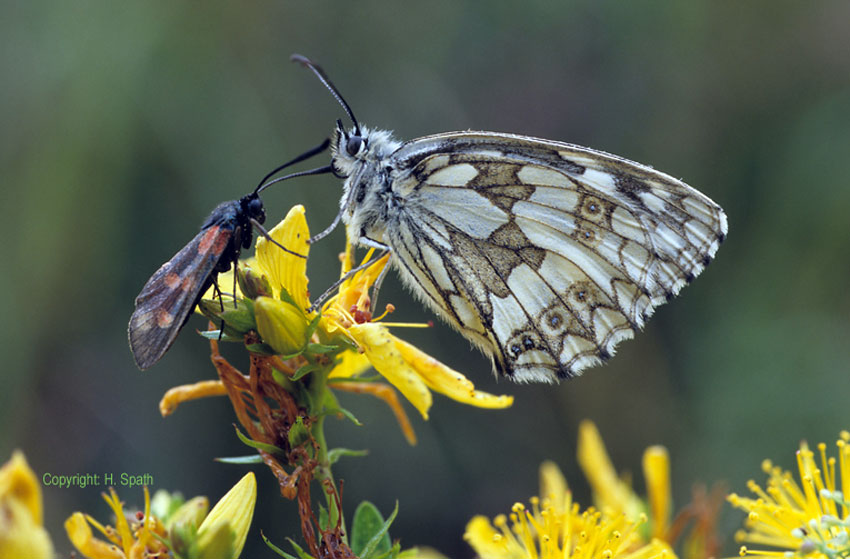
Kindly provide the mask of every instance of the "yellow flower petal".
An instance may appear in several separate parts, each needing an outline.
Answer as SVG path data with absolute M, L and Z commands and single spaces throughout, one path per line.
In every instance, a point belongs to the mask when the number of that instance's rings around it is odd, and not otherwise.
M 43 515 L 41 487 L 34 473 L 28 465 L 22 452 L 16 450 L 10 459 L 0 470 L 0 558 L 32 557 L 34 559 L 47 559 L 53 557 L 53 548 L 49 536 L 41 524 Z
M 32 519 L 38 525 L 42 525 L 42 498 L 41 487 L 34 473 L 28 464 L 22 452 L 16 450 L 9 461 L 0 468 L 0 500 L 15 499 L 27 508 Z
M 65 526 L 66 532 L 71 542 L 83 556 L 89 559 L 126 559 L 124 552 L 117 546 L 94 537 L 92 530 L 84 514 L 80 512 L 76 512 L 65 521 Z
M 672 504 L 670 473 L 670 460 L 667 450 L 662 446 L 651 446 L 645 452 L 643 458 L 643 467 L 647 490 L 647 494 L 652 522 L 652 537 L 664 539 L 668 530 Z
M 479 515 L 472 518 L 467 525 L 463 538 L 477 553 L 480 558 L 484 559 L 494 557 L 509 557 L 508 546 L 508 540 L 493 528 L 488 518 Z
M 22 502 L 15 499 L 2 499 L 0 503 L 0 558 L 9 559 L 25 558 L 32 559 L 51 559 L 55 556 L 52 543 L 45 529 L 33 519 L 27 506 Z
M 505 395 L 496 396 L 482 391 L 475 390 L 474 384 L 459 372 L 454 370 L 410 344 L 398 338 L 394 338 L 397 347 L 405 361 L 413 367 L 429 388 L 445 395 L 459 402 L 483 408 L 505 408 L 511 406 L 513 402 L 513 397 Z
M 282 246 L 304 257 L 300 257 L 285 251 L 261 236 L 256 242 L 256 256 L 259 272 L 268 277 L 275 297 L 279 297 L 281 287 L 286 289 L 300 308 L 306 309 L 310 306 L 307 289 L 308 279 L 306 274 L 307 256 L 309 252 L 309 231 L 306 220 L 304 206 L 298 205 L 291 208 L 284 220 L 268 232 L 270 236 Z
M 540 481 L 540 498 L 549 500 L 554 510 L 560 513 L 566 512 L 567 494 L 569 490 L 567 483 L 559 467 L 554 462 L 546 460 L 541 464 L 539 473 Z
M 342 352 L 340 361 L 334 367 L 329 374 L 329 378 L 350 378 L 358 376 L 373 367 L 368 358 L 364 353 L 360 353 L 354 350 Z
M 398 348 L 393 336 L 389 332 L 386 327 L 376 323 L 366 323 L 352 325 L 348 330 L 374 367 L 381 374 L 403 394 L 426 419 L 432 402 L 432 396 L 425 383 L 411 366 L 406 362 Z
M 218 532 L 218 527 L 222 521 L 228 523 L 234 534 L 234 558 L 239 556 L 243 548 L 252 519 L 256 500 L 257 489 L 255 475 L 250 471 L 220 499 L 204 520 L 198 530 L 199 542 L 206 537 L 214 537 L 214 533 Z
M 609 512 L 625 513 L 631 519 L 636 520 L 641 513 L 641 502 L 639 498 L 626 483 L 619 479 L 608 455 L 601 437 L 594 423 L 586 420 L 580 423 L 577 450 L 579 464 L 590 484 L 598 503 L 599 508 Z

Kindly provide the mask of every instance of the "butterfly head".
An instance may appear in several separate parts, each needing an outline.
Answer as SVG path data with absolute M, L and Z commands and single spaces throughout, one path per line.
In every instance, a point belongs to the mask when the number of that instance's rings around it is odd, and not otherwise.
M 380 130 L 371 130 L 365 127 L 355 126 L 347 131 L 338 119 L 331 141 L 332 164 L 334 173 L 341 178 L 347 178 L 354 174 L 360 166 L 371 160 L 382 159 L 397 149 L 400 144 L 394 140 L 388 131 Z

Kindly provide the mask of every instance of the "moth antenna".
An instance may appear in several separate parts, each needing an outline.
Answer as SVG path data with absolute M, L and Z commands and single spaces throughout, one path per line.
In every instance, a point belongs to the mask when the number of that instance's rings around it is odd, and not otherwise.
M 257 194 L 269 186 L 273 184 L 294 178 L 304 176 L 317 175 L 321 174 L 332 173 L 333 169 L 332 165 L 329 165 L 309 170 L 292 173 L 272 180 L 257 187 L 255 191 Z
M 330 143 L 330 139 L 325 139 L 321 144 L 303 153 L 292 160 L 277 167 L 266 175 L 258 184 L 253 193 L 257 194 L 275 181 L 265 184 L 267 180 L 285 168 L 310 158 L 326 150 Z
M 332 94 L 343 108 L 353 123 L 356 135 L 361 136 L 360 128 L 352 110 L 348 104 L 341 95 L 338 90 L 326 75 L 322 68 L 304 56 L 297 54 L 293 54 L 290 58 L 291 61 L 300 63 L 310 69 Z

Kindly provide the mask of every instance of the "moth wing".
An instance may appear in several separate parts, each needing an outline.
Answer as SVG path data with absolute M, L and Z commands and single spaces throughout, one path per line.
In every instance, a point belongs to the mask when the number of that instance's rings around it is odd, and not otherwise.
M 225 224 L 210 226 L 204 229 L 171 259 L 162 265 L 147 282 L 135 301 L 135 309 L 130 319 L 128 330 L 129 343 L 137 366 L 144 371 L 154 365 L 172 345 L 196 304 L 199 297 L 211 284 L 211 276 L 233 234 L 233 228 Z
M 394 154 L 398 168 L 410 170 L 393 185 L 406 201 L 395 227 L 387 228 L 388 241 L 398 257 L 394 259 L 404 279 L 420 297 L 492 358 L 495 371 L 519 381 L 549 381 L 570 377 L 612 355 L 617 342 L 633 336 L 658 305 L 666 301 L 701 272 L 714 255 L 727 230 L 726 216 L 718 205 L 688 185 L 654 169 L 616 156 L 574 145 L 505 134 L 469 132 L 434 136 L 408 142 Z

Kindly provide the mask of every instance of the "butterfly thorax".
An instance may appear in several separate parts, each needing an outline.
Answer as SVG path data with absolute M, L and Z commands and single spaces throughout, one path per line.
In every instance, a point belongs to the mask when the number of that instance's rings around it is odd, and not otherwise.
M 391 156 L 401 145 L 388 131 L 363 128 L 359 131 L 355 130 L 346 131 L 338 127 L 332 141 L 332 165 L 336 174 L 345 179 L 343 196 L 341 200 L 342 216 L 350 239 L 369 239 L 382 244 L 387 221 L 397 214 L 401 200 L 393 194 L 392 188 L 396 172 Z

